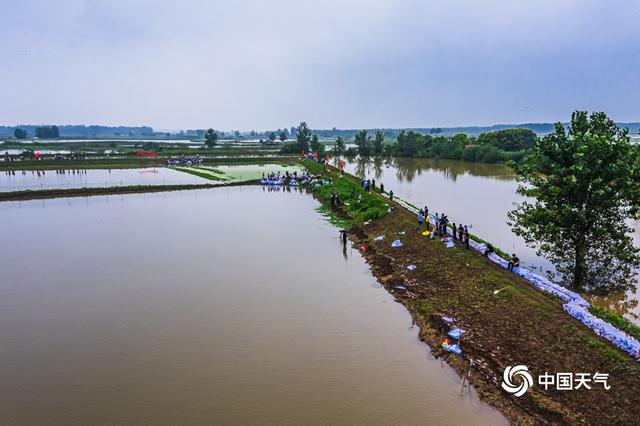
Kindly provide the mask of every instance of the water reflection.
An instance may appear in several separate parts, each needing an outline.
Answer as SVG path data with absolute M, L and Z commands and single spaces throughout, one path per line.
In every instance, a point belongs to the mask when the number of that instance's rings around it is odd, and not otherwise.
M 458 177 L 466 174 L 474 176 L 510 181 L 515 177 L 513 170 L 503 165 L 496 164 L 471 163 L 462 161 L 431 159 L 399 158 L 380 158 L 372 159 L 348 158 L 344 160 L 356 176 L 363 176 L 374 177 L 378 180 L 382 178 L 385 167 L 394 169 L 398 181 L 413 182 L 417 176 L 421 176 L 424 171 L 432 171 L 440 173 L 446 180 L 457 181 Z

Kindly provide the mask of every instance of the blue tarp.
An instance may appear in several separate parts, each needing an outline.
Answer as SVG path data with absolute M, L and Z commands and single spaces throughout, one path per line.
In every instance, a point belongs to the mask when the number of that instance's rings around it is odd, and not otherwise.
M 462 352 L 460 348 L 457 344 L 449 344 L 443 343 L 443 347 L 446 351 L 454 353 L 461 356 Z
M 375 239 L 377 241 L 382 241 L 384 238 L 384 236 L 380 235 L 378 236 L 376 236 Z
M 414 270 L 418 267 L 416 266 L 417 265 L 411 264 L 407 266 L 407 269 L 410 270 Z
M 443 315 L 442 320 L 450 324 L 455 320 L 452 317 L 444 316 Z
M 640 356 L 640 342 L 636 339 L 628 335 L 607 322 L 595 316 L 589 312 L 587 308 L 572 302 L 564 304 L 564 310 L 572 316 L 580 321 L 600 336 L 610 341 L 616 346 L 634 357 Z
M 284 180 L 280 179 L 276 180 L 265 179 L 261 179 L 260 182 L 263 185 L 284 185 Z
M 394 247 L 400 247 L 402 246 L 402 242 L 400 240 L 396 240 L 392 242 L 391 246 Z
M 450 237 L 446 237 L 442 239 L 443 242 L 447 248 L 454 248 L 455 246 L 455 244 L 452 238 Z
M 463 334 L 464 336 L 465 331 L 459 328 L 455 328 L 448 332 L 448 336 L 452 338 L 458 340 Z

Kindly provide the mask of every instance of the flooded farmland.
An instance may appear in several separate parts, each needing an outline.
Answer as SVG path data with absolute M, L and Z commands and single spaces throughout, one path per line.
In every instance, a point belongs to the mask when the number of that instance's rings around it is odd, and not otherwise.
M 426 345 L 419 342 L 408 313 L 378 284 L 360 254 L 339 245 L 337 230 L 316 212 L 317 203 L 308 193 L 264 190 L 258 187 L 235 187 L 209 190 L 0 203 L 4 243 L 11 248 L 0 256 L 0 334 L 2 341 L 0 370 L 4 384 L 0 391 L 0 413 L 7 424 L 345 424 L 389 424 L 488 425 L 507 424 L 499 413 L 480 402 L 473 392 L 461 392 L 459 379 L 448 366 L 432 358 Z
M 0 171 L 0 192 L 51 189 L 65 189 L 74 188 L 143 185 L 183 185 L 209 183 L 208 180 L 164 167 L 155 167 L 153 168 L 106 169 L 88 169 L 34 170 L 28 170 Z

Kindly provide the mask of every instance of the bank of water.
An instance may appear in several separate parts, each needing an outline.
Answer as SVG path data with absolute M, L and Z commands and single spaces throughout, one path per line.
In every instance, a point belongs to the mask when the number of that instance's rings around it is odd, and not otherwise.
M 208 180 L 163 167 L 155 168 L 105 169 L 90 169 L 82 170 L 68 169 L 59 171 L 53 170 L 30 170 L 0 171 L 0 192 L 6 192 L 30 190 L 79 188 L 88 187 L 128 186 L 137 185 L 181 185 L 210 183 Z
M 341 250 L 336 229 L 316 212 L 318 204 L 309 194 L 293 191 L 269 191 L 254 186 L 180 192 L 0 203 L 5 248 L 0 259 L 0 311 L 1 361 L 0 413 L 5 424 L 391 424 L 486 425 L 507 424 L 501 415 L 479 401 L 472 391 L 460 394 L 460 380 L 446 364 L 432 358 L 426 346 L 418 341 L 407 311 L 379 286 L 357 250 Z
M 451 221 L 468 225 L 471 232 L 510 253 L 516 253 L 521 259 L 523 265 L 543 274 L 553 270 L 553 266 L 546 260 L 536 255 L 535 250 L 527 247 L 523 239 L 513 234 L 507 222 L 507 213 L 524 199 L 516 193 L 517 184 L 513 170 L 503 165 L 475 163 L 447 160 L 419 159 L 405 159 L 375 160 L 345 159 L 346 165 L 345 170 L 357 176 L 363 176 L 376 179 L 376 184 L 383 183 L 386 191 L 393 190 L 396 195 L 419 206 L 427 206 L 432 213 L 446 213 Z M 592 299 L 594 303 L 625 316 L 640 324 L 640 286 L 629 292 Z M 636 224 L 634 238 L 640 247 L 640 227 Z

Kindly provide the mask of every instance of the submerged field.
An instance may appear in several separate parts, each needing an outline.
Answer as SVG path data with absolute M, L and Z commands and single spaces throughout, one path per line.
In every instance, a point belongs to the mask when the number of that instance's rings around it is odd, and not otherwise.
M 460 394 L 460 382 L 454 372 L 433 358 L 418 338 L 408 313 L 378 284 L 358 251 L 340 246 L 336 229 L 316 212 L 318 204 L 307 192 L 263 189 L 255 186 L 168 193 L 94 197 L 0 204 L 6 244 L 11 247 L 0 259 L 4 279 L 0 280 L 0 333 L 5 341 L 0 369 L 4 384 L 0 392 L 0 411 L 6 424 L 336 424 L 375 424 L 506 425 L 500 414 L 479 402 L 473 391 Z

